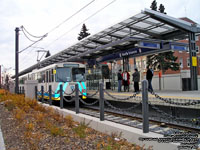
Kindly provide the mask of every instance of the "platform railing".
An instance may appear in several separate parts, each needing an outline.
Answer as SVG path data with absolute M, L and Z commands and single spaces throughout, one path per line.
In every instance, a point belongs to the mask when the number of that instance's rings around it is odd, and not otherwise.
M 68 103 L 70 102 L 74 102 L 75 100 L 75 112 L 78 114 L 80 111 L 80 102 L 85 105 L 87 106 L 91 106 L 95 105 L 99 102 L 99 110 L 100 114 L 99 115 L 100 121 L 104 121 L 105 119 L 104 114 L 105 104 L 113 110 L 117 110 L 119 112 L 134 112 L 131 110 L 135 110 L 138 106 L 142 106 L 141 118 L 143 119 L 143 132 L 148 134 L 149 130 L 149 119 L 154 120 L 156 119 L 151 116 L 149 116 L 150 112 L 149 111 L 149 106 L 153 110 L 160 115 L 160 122 L 170 123 L 169 121 L 166 121 L 166 119 L 171 120 L 171 123 L 176 123 L 183 122 L 187 125 L 190 124 L 191 127 L 199 128 L 198 125 L 198 118 L 179 118 L 163 111 L 163 110 L 156 105 L 151 103 L 149 100 L 149 94 L 153 95 L 159 100 L 168 104 L 171 104 L 181 106 L 199 105 L 200 104 L 200 100 L 191 100 L 187 102 L 177 102 L 177 100 L 172 99 L 168 98 L 168 99 L 164 98 L 153 92 L 148 92 L 148 82 L 145 80 L 142 81 L 142 97 L 140 97 L 136 96 L 140 93 L 135 93 L 131 96 L 121 98 L 119 97 L 115 97 L 103 88 L 104 87 L 103 83 L 99 83 L 99 89 L 91 95 L 87 93 L 87 98 L 93 98 L 95 95 L 97 99 L 94 102 L 90 103 L 80 98 L 80 94 L 85 95 L 79 89 L 77 84 L 75 85 L 75 89 L 70 93 L 66 93 L 62 90 L 57 91 L 56 93 L 52 91 L 51 84 L 49 87 L 49 91 L 44 92 L 44 88 L 45 87 L 41 86 L 41 91 L 38 91 L 37 87 L 35 87 L 35 96 L 37 100 L 38 98 L 38 93 L 40 93 L 40 98 L 43 103 L 44 101 L 44 94 L 48 92 L 49 96 L 49 105 L 52 105 L 52 93 L 57 94 L 59 93 L 60 95 L 60 108 L 63 109 L 64 107 L 64 101 Z M 105 94 L 109 97 L 114 98 L 112 99 L 124 101 L 132 99 L 139 99 L 135 105 L 127 108 L 120 108 L 115 106 L 109 101 L 105 98 Z M 71 96 L 71 99 L 67 99 L 64 95 Z M 59 89 L 63 89 L 63 85 L 61 84 Z M 162 117 L 165 117 L 165 120 L 162 119 Z M 197 121 L 194 124 L 193 121 Z M 99 93 L 98 97 L 96 95 Z M 197 124 L 197 126 L 194 125 Z

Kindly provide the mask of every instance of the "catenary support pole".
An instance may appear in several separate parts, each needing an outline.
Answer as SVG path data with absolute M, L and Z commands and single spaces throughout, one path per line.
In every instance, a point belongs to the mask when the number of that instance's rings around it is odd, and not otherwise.
M 147 80 L 143 80 L 142 83 L 142 107 L 143 123 L 143 133 L 148 133 L 149 131 L 149 117 L 148 112 L 149 114 L 148 101 L 148 84 Z
M 19 62 L 18 58 L 19 54 L 19 33 L 20 29 L 17 27 L 16 26 L 15 33 L 15 93 L 18 94 L 19 90 L 19 80 L 18 76 Z

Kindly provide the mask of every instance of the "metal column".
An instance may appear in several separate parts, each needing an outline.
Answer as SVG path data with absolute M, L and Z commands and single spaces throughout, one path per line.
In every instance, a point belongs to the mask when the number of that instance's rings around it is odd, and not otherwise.
M 35 86 L 35 99 L 38 100 L 38 93 L 37 86 Z
M 49 105 L 52 105 L 52 88 L 50 84 L 49 87 Z
M 104 121 L 104 94 L 103 87 L 103 83 L 100 83 L 100 93 L 99 91 L 100 97 L 99 101 L 100 113 L 100 121 Z
M 148 112 L 149 113 L 148 98 L 148 84 L 147 80 L 143 80 L 142 83 L 142 107 L 143 123 L 143 133 L 148 133 L 149 131 L 149 116 Z
M 79 91 L 78 84 L 75 84 L 75 111 L 77 115 L 79 112 Z
M 17 80 L 19 80 L 18 76 L 19 62 L 18 58 L 19 54 L 19 33 L 20 29 L 17 27 L 15 30 L 15 93 L 18 94 L 19 90 L 19 81 Z
M 196 54 L 196 46 L 195 37 L 195 33 L 191 32 L 189 34 L 189 47 L 190 63 L 190 69 L 191 85 L 191 90 L 198 90 L 198 87 L 197 74 L 198 76 L 197 71 L 197 66 L 193 66 L 193 58 L 197 57 Z
M 63 104 L 63 85 L 61 83 L 60 88 L 60 107 L 62 110 L 64 105 Z

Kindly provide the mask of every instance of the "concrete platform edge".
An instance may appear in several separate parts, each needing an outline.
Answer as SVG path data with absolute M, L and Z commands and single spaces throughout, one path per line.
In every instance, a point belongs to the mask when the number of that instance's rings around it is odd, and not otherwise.
M 51 106 L 52 108 L 56 109 L 59 113 L 63 115 L 63 116 L 70 115 L 73 117 L 74 121 L 81 122 L 89 123 L 89 126 L 97 131 L 111 135 L 113 133 L 115 133 L 119 135 L 121 132 L 121 137 L 127 139 L 129 142 L 138 144 L 141 146 L 145 145 L 145 148 L 148 148 L 149 146 L 153 146 L 153 149 L 156 150 L 178 150 L 178 147 L 176 147 L 180 144 L 174 143 L 159 143 L 155 141 L 140 141 L 139 138 L 162 138 L 163 136 L 163 135 L 151 132 L 147 133 L 143 133 L 141 129 L 139 129 L 131 127 L 124 125 L 119 124 L 109 121 L 106 120 L 101 122 L 99 118 L 97 118 L 83 114 L 77 114 L 73 111 L 72 111 L 65 109 L 61 109 L 55 106 Z M 45 104 L 43 104 L 44 106 L 49 107 L 51 107 L 49 105 Z

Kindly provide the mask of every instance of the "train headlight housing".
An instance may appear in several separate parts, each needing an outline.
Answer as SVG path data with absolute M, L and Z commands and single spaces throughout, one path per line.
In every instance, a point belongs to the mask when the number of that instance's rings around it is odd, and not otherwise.
M 83 89 L 82 92 L 82 99 L 86 99 L 87 98 L 86 95 L 86 89 Z

